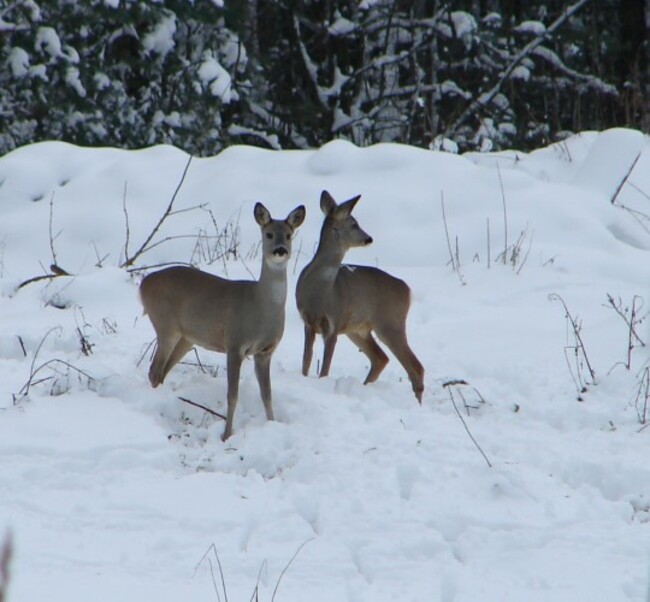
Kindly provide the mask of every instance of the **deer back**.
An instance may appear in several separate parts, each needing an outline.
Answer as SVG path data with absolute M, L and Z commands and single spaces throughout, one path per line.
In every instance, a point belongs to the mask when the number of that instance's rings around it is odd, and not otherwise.
M 140 297 L 146 314 L 148 314 L 156 332 L 174 332 L 196 345 L 218 351 L 225 351 L 231 341 L 232 335 L 243 320 L 245 305 L 253 303 L 255 296 L 255 282 L 227 280 L 193 268 L 176 266 L 148 275 L 143 281 L 140 288 Z
M 371 330 L 383 330 L 403 327 L 410 304 L 410 290 L 406 283 L 377 268 L 367 266 L 343 265 L 339 268 L 331 289 L 323 291 L 320 321 L 325 318 L 335 331 L 343 333 L 360 332 Z

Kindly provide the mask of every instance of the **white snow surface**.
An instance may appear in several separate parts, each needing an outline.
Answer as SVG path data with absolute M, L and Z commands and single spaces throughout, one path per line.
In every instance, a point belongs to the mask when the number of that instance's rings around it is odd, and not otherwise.
M 243 367 L 234 436 L 221 442 L 222 422 L 178 399 L 182 396 L 224 413 L 226 385 L 224 355 L 199 350 L 201 361 L 217 373 L 202 372 L 191 353 L 155 391 L 146 379 L 153 331 L 138 302 L 140 274 L 120 268 L 128 233 L 128 251 L 133 254 L 151 231 L 171 199 L 189 157 L 168 145 L 130 151 L 46 142 L 20 148 L 0 158 L 0 538 L 10 530 L 14 545 L 8 601 L 213 601 L 224 598 L 217 563 L 218 552 L 229 601 L 249 600 L 257 586 L 260 600 L 280 602 L 491 601 L 615 602 L 647 599 L 650 561 L 650 429 L 642 429 L 634 401 L 639 375 L 650 356 L 637 344 L 627 371 L 628 327 L 607 303 L 607 293 L 629 307 L 636 294 L 650 307 L 650 236 L 640 215 L 650 213 L 650 149 L 648 138 L 630 129 L 583 133 L 538 151 L 456 155 L 386 143 L 362 149 L 340 140 L 309 151 L 270 151 L 240 146 L 192 162 L 169 217 L 153 238 L 157 245 L 138 259 L 136 266 L 192 260 L 210 272 L 238 279 L 259 274 L 259 230 L 253 219 L 253 204 L 260 200 L 279 218 L 303 202 L 308 215 L 293 244 L 285 335 L 271 363 L 276 422 L 266 422 L 250 360 Z M 349 263 L 376 265 L 408 281 L 413 293 L 408 325 L 410 343 L 426 368 L 424 399 L 419 407 L 400 364 L 393 357 L 377 383 L 363 386 L 368 362 L 344 336 L 338 341 L 330 377 L 301 376 L 302 325 L 292 296 L 297 276 L 314 251 L 322 220 L 318 200 L 324 188 L 340 201 L 362 193 L 354 214 L 375 243 L 348 254 Z M 581 336 L 597 378 L 579 400 L 566 360 L 573 365 L 573 337 L 560 302 L 548 298 L 558 294 L 582 324 Z M 214 260 L 213 217 L 219 227 L 239 227 L 239 259 Z M 73 275 L 17 286 L 55 261 Z M 514 266 L 500 264 L 499 252 L 521 238 L 522 254 Z M 458 249 L 461 277 L 450 268 L 445 221 L 454 255 Z M 468 429 L 491 463 L 489 467 L 452 406 L 451 392 Z M 637 164 L 612 205 L 611 199 L 637 156 Z M 639 336 L 649 342 L 648 320 L 637 327 Z M 93 348 L 83 354 L 80 333 Z M 442 386 L 454 378 L 469 385 Z M 27 396 L 19 394 L 33 373 Z M 319 339 L 314 361 L 323 353 Z

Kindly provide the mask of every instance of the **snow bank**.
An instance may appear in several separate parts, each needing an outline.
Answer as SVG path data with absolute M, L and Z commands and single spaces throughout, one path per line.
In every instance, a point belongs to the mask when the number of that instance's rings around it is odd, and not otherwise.
M 326 601 L 442 600 L 449 601 L 554 600 L 638 601 L 647 595 L 650 482 L 648 429 L 642 431 L 635 397 L 649 354 L 637 344 L 626 371 L 629 330 L 607 301 L 608 293 L 628 311 L 635 296 L 649 306 L 649 141 L 636 131 L 586 132 L 538 151 L 457 155 L 388 144 L 362 149 L 340 140 L 310 151 L 273 151 L 233 146 L 215 157 L 192 160 L 173 207 L 136 267 L 182 260 L 231 278 L 249 278 L 259 270 L 259 230 L 251 216 L 255 201 L 262 201 L 278 216 L 304 202 L 308 216 L 296 239 L 289 272 L 290 290 L 316 246 L 322 218 L 317 202 L 323 188 L 340 200 L 362 194 L 354 213 L 375 244 L 349 253 L 348 261 L 380 266 L 405 279 L 413 290 L 408 337 L 426 369 L 425 401 L 418 407 L 401 367 L 393 358 L 377 383 L 363 387 L 367 361 L 345 338 L 338 343 L 330 378 L 301 377 L 302 326 L 290 294 L 285 335 L 272 361 L 276 422 L 266 423 L 250 361 L 243 368 L 234 436 L 225 444 L 218 438 L 224 425 L 199 409 L 180 402 L 179 395 L 223 412 L 226 388 L 224 356 L 201 350 L 173 370 L 164 386 L 151 390 L 146 376 L 153 331 L 137 300 L 138 273 L 118 267 L 149 235 L 170 202 L 189 159 L 181 150 L 162 146 L 134 151 L 81 148 L 54 142 L 26 146 L 0 158 L 0 364 L 3 386 L 0 398 L 0 532 L 11 528 L 15 543 L 10 600 L 141 600 L 216 599 L 210 574 L 220 556 L 230 600 L 248 599 L 258 584 L 261 599 L 269 600 L 285 568 L 276 599 Z M 562 302 L 577 321 L 597 384 L 593 384 L 584 359 L 575 363 L 575 339 Z M 73 275 L 17 286 L 55 262 Z M 452 401 L 460 414 L 491 466 L 470 439 Z M 637 328 L 640 338 L 650 339 L 647 320 Z M 451 379 L 464 379 L 469 385 L 442 386 Z

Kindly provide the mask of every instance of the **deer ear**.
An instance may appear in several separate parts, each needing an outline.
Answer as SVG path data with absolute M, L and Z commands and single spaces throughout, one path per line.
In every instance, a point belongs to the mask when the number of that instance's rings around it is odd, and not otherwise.
M 320 207 L 323 213 L 327 216 L 337 207 L 337 203 L 327 190 L 323 190 L 321 194 L 320 203 Z
M 306 210 L 304 206 L 300 205 L 291 212 L 286 219 L 286 221 L 294 230 L 301 226 L 306 216 Z
M 272 219 L 270 212 L 266 208 L 261 202 L 257 202 L 254 209 L 254 216 L 257 223 L 262 227 L 269 223 Z
M 335 217 L 338 219 L 344 219 L 349 217 L 356 204 L 362 196 L 358 195 L 350 199 L 339 205 L 336 209 Z

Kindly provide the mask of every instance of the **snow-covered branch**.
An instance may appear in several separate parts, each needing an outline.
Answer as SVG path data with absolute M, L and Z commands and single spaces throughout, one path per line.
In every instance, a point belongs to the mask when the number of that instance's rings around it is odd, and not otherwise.
M 513 72 L 520 63 L 537 49 L 574 15 L 591 0 L 579 0 L 572 5 L 566 8 L 564 12 L 543 32 L 539 36 L 532 40 L 520 51 L 515 55 L 509 65 L 507 66 L 494 86 L 482 94 L 467 107 L 456 120 L 455 120 L 446 128 L 445 136 L 451 137 L 458 129 L 462 125 L 471 117 L 484 108 L 499 94 L 505 82 L 509 79 Z

